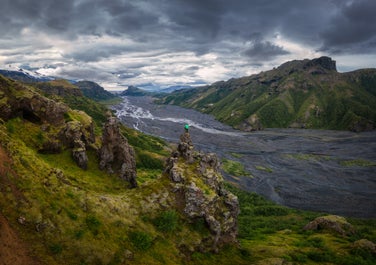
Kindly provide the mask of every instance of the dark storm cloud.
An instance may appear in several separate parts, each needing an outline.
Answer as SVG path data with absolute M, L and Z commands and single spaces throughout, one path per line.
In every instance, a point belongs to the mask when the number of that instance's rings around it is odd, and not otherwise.
M 276 56 L 289 54 L 290 53 L 282 48 L 282 47 L 275 45 L 268 41 L 255 41 L 252 45 L 252 47 L 244 51 L 244 54 L 252 59 L 257 61 L 268 60 L 274 59 Z
M 185 47 L 190 44 L 193 49 L 208 50 L 203 47 L 203 43 L 209 46 L 220 39 L 232 37 L 236 40 L 247 40 L 252 33 L 256 31 L 263 32 L 264 35 L 271 34 L 277 31 L 289 34 L 290 38 L 294 38 L 319 43 L 322 36 L 326 48 L 342 44 L 363 42 L 375 35 L 376 19 L 374 12 L 376 8 L 376 1 L 370 0 L 358 0 L 346 5 L 341 1 L 300 1 L 284 0 L 278 1 L 250 0 L 235 0 L 231 1 L 219 0 L 132 1 L 118 0 L 51 0 L 26 1 L 18 0 L 5 0 L 0 11 L 3 33 L 19 31 L 26 27 L 30 27 L 61 34 L 67 38 L 81 34 L 94 35 L 112 34 L 117 37 L 127 33 L 137 39 L 144 35 L 145 41 L 150 41 L 150 38 L 173 36 L 179 39 L 186 39 Z M 161 16 L 165 17 L 169 23 L 160 23 Z
M 371 50 L 376 51 L 376 17 L 375 13 L 376 9 L 376 1 L 372 0 L 357 0 L 359 1 L 354 1 L 346 5 L 341 6 L 338 13 L 331 19 L 331 23 L 327 30 L 323 31 L 322 35 L 324 43 L 322 50 L 330 51 L 340 53 L 346 52 L 349 53 L 357 53 L 368 52 Z
M 111 73 L 117 66 L 130 67 L 136 76 L 144 77 L 150 74 L 163 76 L 179 74 L 184 76 L 184 71 L 192 78 L 202 78 L 210 74 L 213 78 L 219 76 L 222 71 L 224 79 L 234 74 L 242 75 L 251 68 L 255 71 L 265 65 L 283 63 L 287 59 L 302 59 L 306 56 L 369 53 L 374 55 L 376 51 L 376 17 L 373 13 L 376 9 L 376 0 L 318 0 L 314 1 L 290 0 L 136 0 L 2 0 L 0 11 L 0 63 L 9 62 L 23 64 L 30 59 L 30 65 L 50 65 L 65 63 L 58 69 L 66 75 L 74 74 L 74 66 L 87 67 L 85 71 L 80 71 L 80 76 L 93 73 L 101 67 L 107 67 L 110 74 L 102 76 L 110 79 Z M 180 67 L 170 67 L 175 64 Z M 66 65 L 73 65 L 70 69 Z

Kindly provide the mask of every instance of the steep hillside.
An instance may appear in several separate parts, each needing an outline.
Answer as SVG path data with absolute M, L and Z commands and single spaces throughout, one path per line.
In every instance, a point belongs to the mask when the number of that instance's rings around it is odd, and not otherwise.
M 102 87 L 96 83 L 91 81 L 80 81 L 74 84 L 82 91 L 85 96 L 92 99 L 97 101 L 106 100 L 112 99 L 116 97 L 115 95 L 107 91 Z
M 95 132 L 92 118 L 84 112 L 72 109 L 63 103 L 41 95 L 37 89 L 0 76 L 0 151 L 1 156 L 0 171 L 0 210 L 6 221 L 2 222 L 2 228 L 13 227 L 16 234 L 25 241 L 29 248 L 22 252 L 29 256 L 29 260 L 47 264 L 96 264 L 121 264 L 130 260 L 135 264 L 165 263 L 177 264 L 190 257 L 195 250 L 204 252 L 216 250 L 224 244 L 235 244 L 237 228 L 237 210 L 234 215 L 226 213 L 226 201 L 236 203 L 236 197 L 229 193 L 223 203 L 218 202 L 222 195 L 215 195 L 222 180 L 210 185 L 200 180 L 201 173 L 193 171 L 197 164 L 206 165 L 202 158 L 196 158 L 194 163 L 183 174 L 189 174 L 189 183 L 172 184 L 167 174 L 163 174 L 163 159 L 167 158 L 168 148 L 162 141 L 122 127 L 114 117 L 109 117 L 100 133 Z M 204 195 L 200 200 L 207 214 L 196 213 L 190 197 Z M 193 193 L 183 196 L 188 184 L 195 188 Z M 210 164 L 204 167 L 212 174 L 219 174 Z M 231 220 L 222 228 L 223 213 Z M 129 136 L 130 141 L 135 147 L 130 146 L 125 136 Z M 232 236 L 228 238 L 226 230 L 231 231 Z M 10 260 L 9 253 L 3 252 Z M 222 186 L 221 193 L 226 192 Z
M 376 69 L 365 69 L 347 73 L 337 73 L 335 63 L 330 57 L 322 57 L 317 59 L 287 62 L 275 69 L 251 76 L 214 83 L 210 86 L 175 92 L 165 97 L 161 102 L 169 104 L 175 104 L 191 108 L 214 115 L 218 120 L 245 131 L 258 130 L 267 127 L 285 128 L 289 127 L 331 129 L 343 129 L 355 131 L 373 130 L 376 125 L 376 97 L 375 93 L 376 87 Z
M 214 154 L 206 154 L 196 151 L 188 133 L 183 133 L 178 147 L 171 147 L 161 140 L 124 127 L 110 114 L 102 114 L 105 118 L 102 128 L 96 128 L 94 123 L 102 125 L 102 121 L 82 111 L 73 109 L 63 101 L 71 102 L 71 96 L 42 95 L 41 90 L 0 76 L 0 264 L 14 265 L 33 264 L 51 265 L 58 264 L 295 264 L 375 264 L 376 220 L 348 220 L 334 216 L 316 218 L 322 214 L 294 210 L 271 203 L 254 194 L 244 192 L 223 182 L 219 169 L 219 162 Z M 90 100 L 79 101 L 77 96 L 76 104 L 82 102 L 87 109 L 95 109 L 96 103 Z

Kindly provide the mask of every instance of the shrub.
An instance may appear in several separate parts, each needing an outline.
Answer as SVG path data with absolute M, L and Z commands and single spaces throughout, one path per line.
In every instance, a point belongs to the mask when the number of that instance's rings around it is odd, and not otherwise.
M 148 154 L 144 153 L 139 153 L 137 156 L 137 166 L 138 168 L 151 169 L 159 169 L 163 170 L 164 168 L 164 164 L 160 159 L 156 158 L 153 157 Z
M 86 223 L 88 227 L 89 230 L 95 235 L 97 235 L 99 232 L 99 228 L 101 227 L 102 223 L 93 215 L 88 215 L 86 218 Z
M 312 250 L 307 253 L 307 257 L 313 261 L 318 262 L 329 262 L 335 259 L 335 255 L 333 253 L 320 251 L 316 251 Z
M 243 165 L 239 162 L 231 160 L 225 159 L 223 159 L 222 162 L 222 167 L 225 172 L 231 175 L 236 176 L 251 176 L 249 172 L 246 169 L 245 171 L 244 165 Z
M 289 210 L 286 208 L 278 206 L 270 205 L 272 206 L 261 206 L 257 207 L 254 209 L 254 213 L 255 215 L 268 216 L 283 216 L 289 214 Z
M 172 232 L 178 228 L 178 225 L 179 217 L 176 211 L 172 210 L 170 210 L 162 213 L 157 217 L 153 220 L 154 225 L 158 228 L 157 229 L 163 232 Z
M 63 249 L 61 244 L 53 244 L 49 246 L 50 251 L 54 254 L 60 254 L 62 252 L 62 248 Z
M 129 234 L 129 238 L 134 247 L 138 249 L 139 250 L 148 250 L 152 245 L 153 238 L 147 233 L 140 231 L 134 231 Z

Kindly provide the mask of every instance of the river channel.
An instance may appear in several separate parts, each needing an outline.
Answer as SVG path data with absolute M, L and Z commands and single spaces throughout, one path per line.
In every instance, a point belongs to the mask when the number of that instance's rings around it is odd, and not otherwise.
M 217 121 L 211 116 L 192 110 L 170 105 L 156 105 L 150 97 L 124 97 L 122 103 L 113 107 L 117 115 L 124 124 L 148 134 L 158 136 L 170 142 L 177 142 L 185 124 L 189 124 L 191 137 L 196 149 L 208 152 L 214 152 L 222 159 L 228 159 L 240 162 L 251 175 L 236 177 L 224 174 L 225 179 L 248 191 L 255 192 L 279 204 L 294 208 L 310 210 L 353 217 L 376 218 L 376 132 L 355 133 L 346 131 L 312 130 L 304 129 L 267 129 L 262 131 L 247 133 L 235 130 Z

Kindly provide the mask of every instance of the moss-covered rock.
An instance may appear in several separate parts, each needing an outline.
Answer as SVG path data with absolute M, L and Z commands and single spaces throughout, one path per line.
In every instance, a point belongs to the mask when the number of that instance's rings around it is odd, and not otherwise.
M 187 131 L 180 137 L 181 141 L 178 146 L 178 151 L 174 151 L 168 160 L 165 173 L 174 184 L 172 190 L 176 195 L 176 200 L 179 204 L 181 210 L 190 221 L 193 222 L 198 219 L 202 218 L 212 234 L 206 239 L 206 243 L 201 247 L 217 251 L 219 246 L 228 243 L 232 243 L 236 242 L 237 230 L 237 217 L 239 213 L 239 206 L 237 197 L 226 190 L 223 186 L 223 179 L 219 172 L 219 162 L 217 158 L 214 154 L 206 154 L 195 151 L 189 133 Z
M 332 215 L 327 215 L 329 216 L 325 216 L 319 217 L 307 224 L 304 228 L 304 230 L 325 230 L 340 234 L 341 236 L 351 235 L 355 234 L 355 230 L 353 226 L 349 223 L 347 221 L 344 217 L 340 216 Z

